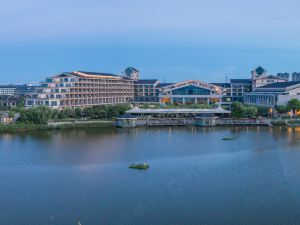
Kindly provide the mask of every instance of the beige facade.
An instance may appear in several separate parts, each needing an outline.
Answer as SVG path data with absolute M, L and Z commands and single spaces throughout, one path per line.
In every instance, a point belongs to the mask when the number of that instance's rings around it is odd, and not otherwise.
M 26 106 L 28 107 L 40 105 L 45 105 L 54 108 L 65 108 L 69 107 L 73 108 L 78 107 L 87 107 L 99 105 L 109 104 L 126 103 L 132 101 L 134 96 L 133 87 L 133 80 L 112 74 L 100 73 L 84 72 L 76 71 L 71 73 L 65 73 L 55 76 L 47 78 L 42 84 L 42 87 L 37 89 L 37 91 L 26 98 Z
M 260 87 L 273 83 L 282 82 L 286 82 L 286 80 L 282 78 L 275 76 L 271 75 L 267 75 L 267 71 L 261 67 L 257 67 L 257 68 L 252 71 L 251 70 L 252 78 L 252 88 L 253 90 Z

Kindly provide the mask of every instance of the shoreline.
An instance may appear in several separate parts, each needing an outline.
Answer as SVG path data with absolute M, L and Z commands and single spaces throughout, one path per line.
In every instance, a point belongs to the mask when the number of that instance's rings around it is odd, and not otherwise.
M 111 121 L 90 121 L 75 123 L 77 122 L 59 122 L 55 124 L 54 123 L 50 124 L 25 124 L 27 123 L 21 124 L 14 124 L 3 126 L 0 127 L 0 133 L 11 132 L 25 132 L 29 131 L 48 130 L 56 130 L 71 129 L 92 128 L 112 128 L 116 127 L 114 121 L 110 120 Z
M 112 120 L 89 120 L 67 121 L 61 120 L 63 121 L 51 121 L 46 124 L 40 124 L 18 123 L 8 125 L 4 125 L 0 126 L 0 133 L 13 132 L 25 132 L 29 131 L 48 130 L 60 130 L 67 129 L 102 128 L 107 128 L 130 129 L 134 129 L 135 127 L 120 127 L 116 126 L 116 121 Z M 201 127 L 256 127 L 299 127 L 300 124 L 287 124 L 286 121 L 278 121 L 274 120 L 269 124 L 218 124 L 214 126 L 199 126 L 190 124 L 180 125 L 158 125 L 160 124 L 154 125 L 143 125 L 135 126 L 138 127 L 186 127 L 190 126 Z

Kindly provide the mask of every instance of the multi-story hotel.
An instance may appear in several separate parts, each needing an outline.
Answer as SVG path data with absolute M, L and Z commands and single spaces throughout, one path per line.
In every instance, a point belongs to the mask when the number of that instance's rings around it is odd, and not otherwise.
M 26 98 L 26 106 L 29 107 L 33 106 L 44 105 L 56 108 L 64 108 L 69 107 L 73 108 L 78 107 L 86 107 L 105 104 L 109 104 L 124 103 L 132 101 L 134 97 L 133 84 L 133 80 L 129 78 L 112 74 L 104 73 L 87 72 L 75 71 L 76 72 L 64 73 L 51 77 L 46 78 L 45 82 L 41 82 L 41 87 L 37 89 L 37 91 Z
M 274 90 L 288 96 L 298 98 L 300 92 L 295 95 L 288 91 L 282 88 L 295 88 L 295 83 L 285 82 L 285 79 L 267 74 L 266 70 L 261 67 L 254 69 L 251 73 L 253 79 L 232 79 L 227 83 L 207 83 L 197 80 L 192 80 L 176 83 L 160 83 L 158 79 L 140 79 L 139 71 L 133 67 L 129 67 L 124 70 L 122 76 L 106 73 L 84 72 L 78 71 L 67 73 L 63 73 L 52 77 L 48 77 L 37 90 L 26 98 L 26 107 L 42 105 L 50 106 L 54 108 L 79 107 L 87 107 L 106 104 L 129 103 L 159 103 L 163 104 L 174 103 L 179 104 L 212 103 L 219 102 L 223 104 L 230 104 L 237 101 L 249 104 L 270 105 L 274 106 L 285 101 L 282 96 L 274 95 Z

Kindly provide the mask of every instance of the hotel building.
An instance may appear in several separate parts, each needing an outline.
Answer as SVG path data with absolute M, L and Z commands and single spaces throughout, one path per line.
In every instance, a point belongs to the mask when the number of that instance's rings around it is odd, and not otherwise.
M 45 82 L 41 82 L 41 87 L 37 88 L 36 92 L 26 98 L 26 106 L 29 107 L 41 105 L 49 106 L 55 108 L 64 108 L 69 107 L 73 108 L 78 107 L 87 107 L 106 104 L 126 103 L 132 101 L 134 97 L 133 80 L 126 77 L 116 75 L 107 73 L 100 73 L 90 72 L 74 71 L 76 72 L 64 73 L 51 77 L 46 78 Z
M 157 88 L 159 84 L 159 81 L 156 79 L 140 79 L 142 80 L 138 80 L 134 81 L 134 102 L 146 103 L 153 102 L 159 102 L 158 96 L 159 94 L 159 89 Z

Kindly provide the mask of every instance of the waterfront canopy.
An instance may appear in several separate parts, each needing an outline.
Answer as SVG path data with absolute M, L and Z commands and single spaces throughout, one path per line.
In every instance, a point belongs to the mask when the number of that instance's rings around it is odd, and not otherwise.
M 211 109 L 143 109 L 136 107 L 132 109 L 125 112 L 129 114 L 209 114 L 230 114 L 231 112 L 232 111 L 226 110 L 220 107 Z

